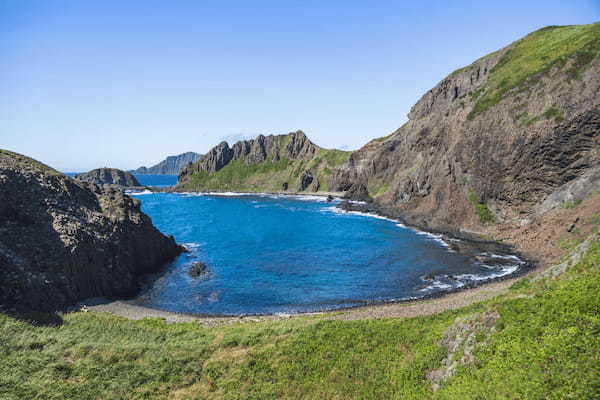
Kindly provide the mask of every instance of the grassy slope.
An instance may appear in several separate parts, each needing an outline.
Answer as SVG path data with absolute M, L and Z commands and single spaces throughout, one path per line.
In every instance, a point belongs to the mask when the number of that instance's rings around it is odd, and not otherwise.
M 578 264 L 557 278 L 537 281 L 519 280 L 506 295 L 464 309 L 421 318 L 353 321 L 333 321 L 318 317 L 301 317 L 288 320 L 203 327 L 193 323 L 169 324 L 153 319 L 131 321 L 105 314 L 79 313 L 64 315 L 64 324 L 59 327 L 37 327 L 0 314 L 0 399 L 44 398 L 60 399 L 179 398 L 233 398 L 246 399 L 307 398 L 492 399 L 496 398 L 527 399 L 593 399 L 600 395 L 600 381 L 597 374 L 600 363 L 600 242 L 596 241 Z M 458 367 L 456 375 L 434 393 L 425 377 L 427 371 L 439 367 L 448 351 L 438 343 L 444 332 L 459 316 L 471 315 L 488 310 L 495 310 L 501 315 L 487 344 L 477 347 L 474 364 Z
M 476 102 L 475 106 L 469 117 L 470 119 L 492 107 L 499 102 L 507 91 L 515 88 L 526 87 L 529 80 L 557 65 L 564 65 L 570 60 L 569 74 L 574 78 L 578 78 L 585 66 L 595 58 L 600 51 L 600 22 L 588 25 L 562 26 L 554 26 L 543 28 L 530 34 L 516 42 L 512 46 L 491 71 L 486 86 L 471 95 Z
M 320 184 L 320 191 L 327 191 L 329 179 L 333 168 L 344 163 L 348 159 L 350 152 L 338 150 L 320 149 L 312 160 L 292 160 L 284 158 L 277 161 L 268 160 L 258 164 L 248 164 L 243 160 L 236 160 L 231 162 L 223 168 L 215 173 L 200 172 L 195 174 L 186 182 L 179 185 L 180 188 L 192 190 L 244 191 L 249 192 L 269 192 L 280 191 L 284 182 L 288 183 L 290 191 L 295 191 L 298 185 L 298 180 L 304 170 L 310 169 L 316 174 Z

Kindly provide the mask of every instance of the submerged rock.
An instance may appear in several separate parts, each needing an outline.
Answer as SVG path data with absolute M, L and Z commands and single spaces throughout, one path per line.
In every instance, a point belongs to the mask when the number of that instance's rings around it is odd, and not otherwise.
M 140 202 L 126 195 L 121 191 L 70 178 L 30 158 L 0 149 L 0 308 L 47 311 L 56 310 L 90 297 L 119 297 L 133 295 L 139 288 L 139 275 L 156 271 L 183 250 L 171 236 L 165 236 L 153 226 L 151 220 L 140 209 Z
M 193 278 L 197 278 L 204 275 L 208 273 L 208 271 L 207 266 L 203 263 L 198 261 L 193 263 L 192 264 L 192 265 L 188 271 L 188 274 Z

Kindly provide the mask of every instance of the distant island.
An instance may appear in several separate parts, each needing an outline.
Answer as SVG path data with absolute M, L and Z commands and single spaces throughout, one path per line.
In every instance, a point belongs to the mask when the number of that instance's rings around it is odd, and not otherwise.
M 139 187 L 141 185 L 135 177 L 131 173 L 113 168 L 98 168 L 85 173 L 76 174 L 74 178 L 80 181 L 93 183 L 99 185 L 112 185 L 120 187 Z
M 187 152 L 177 155 L 169 156 L 164 160 L 153 166 L 149 167 L 142 166 L 134 170 L 127 171 L 131 173 L 143 175 L 151 174 L 160 175 L 178 175 L 182 169 L 189 164 L 197 161 L 202 155 L 194 152 Z

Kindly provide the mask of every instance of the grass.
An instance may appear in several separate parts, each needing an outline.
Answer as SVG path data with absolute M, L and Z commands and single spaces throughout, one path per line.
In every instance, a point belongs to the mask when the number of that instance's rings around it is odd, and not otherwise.
M 572 209 L 578 206 L 583 201 L 580 199 L 578 200 L 571 200 L 563 201 L 560 205 L 561 208 L 566 209 Z
M 598 382 L 600 317 L 600 243 L 595 242 L 577 265 L 556 279 L 521 280 L 502 296 L 466 308 L 426 317 L 354 321 L 326 320 L 322 317 L 308 316 L 285 320 L 204 327 L 194 323 L 169 324 L 157 319 L 132 321 L 101 313 L 74 313 L 63 315 L 64 323 L 59 326 L 38 326 L 0 314 L 0 399 L 186 399 L 190 398 L 265 399 L 299 398 L 344 399 L 595 399 L 600 395 Z M 479 343 L 474 353 L 475 362 L 457 367 L 455 374 L 435 392 L 425 377 L 428 371 L 440 367 L 448 350 L 438 342 L 457 317 L 467 317 L 491 310 L 501 315 L 486 345 Z
M 371 197 L 376 198 L 381 196 L 387 193 L 391 188 L 390 184 L 381 179 L 373 178 L 369 180 L 367 188 L 369 193 Z
M 481 202 L 473 190 L 469 187 L 468 198 L 469 202 L 473 205 L 478 216 L 481 222 L 485 224 L 488 223 L 492 223 L 496 222 L 496 217 L 487 206 L 484 202 Z
M 543 113 L 543 117 L 547 119 L 553 119 L 560 122 L 564 119 L 564 118 L 561 111 L 558 107 L 554 106 L 553 106 L 549 108 Z
M 519 87 L 526 87 L 535 81 L 535 77 L 547 72 L 553 67 L 559 65 L 566 65 L 570 59 L 570 66 L 567 72 L 572 78 L 580 78 L 583 71 L 598 54 L 600 47 L 600 22 L 588 25 L 564 26 L 554 26 L 543 28 L 528 35 L 514 44 L 491 70 L 486 84 L 477 95 L 471 97 L 477 101 L 467 119 L 473 120 L 478 114 L 486 111 L 498 103 L 509 90 Z

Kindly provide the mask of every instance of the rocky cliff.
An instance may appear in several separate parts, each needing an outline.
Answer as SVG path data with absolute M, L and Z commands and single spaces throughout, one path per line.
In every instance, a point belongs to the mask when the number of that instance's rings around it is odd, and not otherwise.
M 91 296 L 128 296 L 136 291 L 140 274 L 156 271 L 183 250 L 172 238 L 160 233 L 145 214 L 140 211 L 139 201 L 129 197 L 120 191 L 72 179 L 36 161 L 16 153 L 0 150 L 0 308 L 54 310 Z
M 92 183 L 99 185 L 113 185 L 121 187 L 139 187 L 141 185 L 133 175 L 128 172 L 112 168 L 99 168 L 88 172 L 75 175 L 74 178 L 80 181 Z
M 135 170 L 128 171 L 134 174 L 153 174 L 178 175 L 183 168 L 187 166 L 187 165 L 196 161 L 201 157 L 201 154 L 191 152 L 188 152 L 173 156 L 169 156 L 164 160 L 154 166 L 148 167 L 143 166 Z
M 581 178 L 592 180 L 599 175 L 588 172 L 600 164 L 600 22 L 592 25 L 544 28 L 451 74 L 423 96 L 411 109 L 408 122 L 389 136 L 374 140 L 352 154 L 347 163 L 334 171 L 330 183 L 331 189 L 356 193 L 368 192 L 378 206 L 391 208 L 414 224 L 430 227 L 478 229 L 489 224 L 506 221 L 525 225 L 536 212 L 536 207 L 557 192 Z M 551 208 L 559 205 L 550 201 Z
M 240 141 L 230 147 L 227 142 L 223 142 L 209 151 L 196 162 L 183 169 L 179 175 L 177 189 L 189 190 L 280 191 L 327 191 L 332 169 L 346 161 L 350 153 L 342 151 L 324 149 L 312 143 L 301 130 L 284 135 L 259 135 L 256 139 Z

